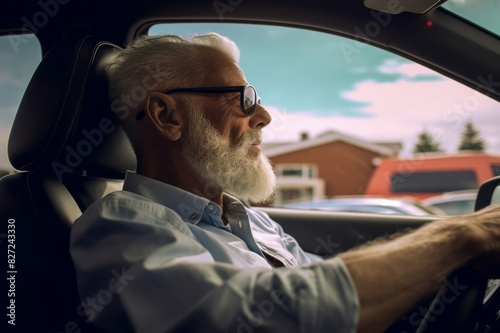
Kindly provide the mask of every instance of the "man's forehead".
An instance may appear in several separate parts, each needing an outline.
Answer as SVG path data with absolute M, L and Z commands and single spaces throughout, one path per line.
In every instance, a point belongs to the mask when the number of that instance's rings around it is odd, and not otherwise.
M 226 54 L 218 50 L 213 49 L 205 51 L 202 56 L 204 64 L 209 72 L 209 75 L 216 81 L 222 81 L 219 85 L 245 85 L 247 84 L 245 76 L 242 70 L 236 62 L 236 61 Z

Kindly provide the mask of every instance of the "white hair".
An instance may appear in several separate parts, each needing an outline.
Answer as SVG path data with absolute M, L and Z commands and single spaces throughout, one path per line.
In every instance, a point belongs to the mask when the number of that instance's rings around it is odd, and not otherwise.
M 144 36 L 138 38 L 132 42 L 124 49 L 117 52 L 108 61 L 109 94 L 112 110 L 120 120 L 137 154 L 137 145 L 139 141 L 134 130 L 134 118 L 141 108 L 148 94 L 155 91 L 162 92 L 174 87 L 194 87 L 208 81 L 207 61 L 202 57 L 209 50 L 215 50 L 221 52 L 238 64 L 240 53 L 236 44 L 228 38 L 215 33 L 210 33 L 205 35 L 199 35 L 186 39 L 176 35 Z
M 192 86 L 199 82 L 203 82 L 206 71 L 202 70 L 208 65 L 200 61 L 207 48 L 219 51 L 227 55 L 232 60 L 238 63 L 240 55 L 237 45 L 229 39 L 216 33 L 211 33 L 204 35 L 193 36 L 187 39 L 175 35 L 145 36 L 139 37 L 122 50 L 117 52 L 108 64 L 109 87 L 109 93 L 113 111 L 124 111 L 125 106 L 127 113 L 138 110 L 149 93 L 155 91 L 164 91 L 170 88 Z

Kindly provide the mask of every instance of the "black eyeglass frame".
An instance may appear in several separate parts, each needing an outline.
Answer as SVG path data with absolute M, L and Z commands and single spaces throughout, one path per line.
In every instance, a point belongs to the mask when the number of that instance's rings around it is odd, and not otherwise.
M 185 92 L 192 93 L 217 93 L 240 92 L 240 106 L 242 111 L 245 115 L 250 116 L 255 112 L 256 106 L 258 104 L 260 104 L 260 98 L 255 88 L 250 85 L 244 86 L 231 86 L 209 87 L 198 87 L 176 88 L 170 89 L 162 93 L 166 94 L 181 93 Z M 244 101 L 245 97 L 245 92 L 247 88 L 252 89 L 255 95 L 255 102 L 252 106 L 245 109 Z M 143 109 L 136 116 L 137 120 L 144 118 L 145 114 Z

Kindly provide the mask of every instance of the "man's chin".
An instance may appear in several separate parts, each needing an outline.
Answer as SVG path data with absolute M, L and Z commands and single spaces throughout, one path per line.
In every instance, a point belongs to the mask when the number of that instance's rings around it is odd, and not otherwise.
M 254 158 L 259 158 L 262 152 L 261 147 L 258 145 L 251 145 L 248 150 L 248 155 Z
M 241 193 L 238 197 L 243 200 L 255 205 L 264 205 L 273 201 L 276 195 L 276 187 L 277 189 L 276 182 L 271 178 L 268 182 L 264 183 L 261 180 L 248 186 L 246 189 L 245 193 Z M 251 188 L 255 189 L 253 192 Z

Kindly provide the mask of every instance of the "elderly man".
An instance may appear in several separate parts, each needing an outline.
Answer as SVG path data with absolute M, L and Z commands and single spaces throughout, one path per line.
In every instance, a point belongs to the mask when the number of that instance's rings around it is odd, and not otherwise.
M 262 107 L 256 89 L 249 85 L 238 65 L 239 51 L 233 42 L 216 34 L 208 34 L 188 41 L 175 36 L 141 37 L 118 54 L 110 66 L 110 92 L 112 103 L 117 110 L 124 107 L 119 102 L 143 85 L 149 91 L 122 121 L 137 156 L 137 172 L 126 175 L 123 191 L 115 192 L 92 205 L 72 227 L 71 250 L 77 272 L 82 303 L 77 311 L 105 331 L 133 332 L 380 332 L 411 308 L 420 298 L 434 290 L 450 272 L 472 261 L 498 265 L 500 250 L 500 209 L 492 208 L 479 213 L 439 221 L 388 242 L 381 242 L 325 260 L 304 252 L 295 241 L 264 213 L 246 206 L 239 200 L 262 203 L 272 195 L 276 183 L 269 161 L 260 153 L 261 130 L 272 121 L 269 113 Z M 156 84 L 149 82 L 152 67 L 160 74 L 161 82 Z

